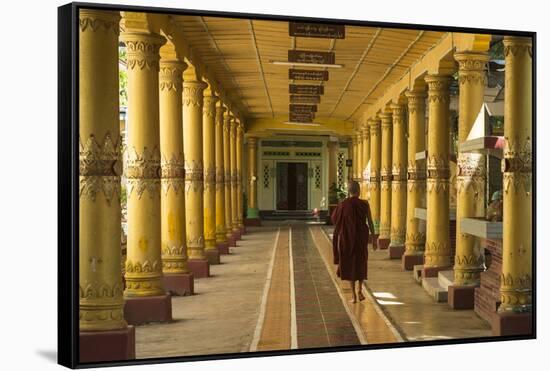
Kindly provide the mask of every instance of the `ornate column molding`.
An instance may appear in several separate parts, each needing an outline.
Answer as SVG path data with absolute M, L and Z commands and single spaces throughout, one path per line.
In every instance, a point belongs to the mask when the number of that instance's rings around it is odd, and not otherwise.
M 184 140 L 185 174 L 186 239 L 189 261 L 200 262 L 201 266 L 206 265 L 206 257 L 204 249 L 204 224 L 203 201 L 204 182 L 203 145 L 203 92 L 208 84 L 197 80 L 185 80 L 183 83 L 182 106 L 184 131 L 183 136 Z M 190 266 L 195 276 L 209 275 L 203 269 L 195 270 L 195 265 Z
M 160 146 L 161 158 L 160 162 L 161 202 L 161 248 L 162 270 L 164 276 L 188 274 L 185 223 L 185 201 L 184 192 L 185 166 L 182 140 L 183 136 L 181 103 L 182 87 L 182 73 L 188 67 L 185 63 L 178 60 L 163 60 L 160 63 L 159 83 L 160 105 L 159 119 L 160 123 Z
M 92 332 L 99 335 L 98 339 L 107 332 L 113 330 L 119 331 L 128 329 L 123 313 L 124 308 L 121 263 L 121 212 L 119 199 L 121 183 L 120 177 L 122 170 L 120 148 L 118 98 L 118 26 L 120 17 L 117 12 L 81 9 L 79 13 L 79 97 L 80 101 L 79 118 L 79 275 L 79 330 L 91 339 Z M 129 348 L 135 345 L 129 343 Z
M 380 188 L 381 144 L 381 121 L 376 118 L 367 120 L 370 130 L 370 134 L 371 138 L 370 143 L 370 155 L 371 161 L 369 185 L 370 200 L 371 212 L 376 234 L 379 234 L 380 220 Z
M 242 173 L 243 163 L 243 153 L 244 131 L 242 123 L 240 121 L 236 129 L 236 156 L 237 178 L 237 220 L 241 235 L 244 233 L 243 212 L 244 208 L 243 203 L 243 177 Z
M 402 259 L 403 267 L 407 270 L 412 270 L 415 264 L 422 264 L 426 237 L 424 230 L 421 229 L 419 220 L 415 216 L 415 208 L 421 207 L 426 191 L 426 170 L 425 161 L 416 161 L 416 152 L 426 151 L 425 138 L 425 103 L 427 95 L 424 90 L 413 90 L 406 93 L 408 109 L 409 135 L 407 157 L 408 162 L 407 171 L 407 206 L 406 227 L 405 252 Z
M 237 158 L 237 127 L 238 125 L 235 117 L 231 117 L 229 130 L 230 144 L 229 142 L 230 150 L 230 168 L 231 174 L 230 178 L 231 184 L 231 225 L 234 236 L 238 236 L 240 229 L 238 223 L 238 192 L 237 185 L 238 181 Z
M 403 104 L 393 104 L 389 107 L 392 109 L 393 124 L 392 147 L 392 178 L 391 185 L 392 189 L 391 200 L 391 234 L 390 249 L 393 250 L 389 257 L 400 258 L 405 247 L 406 210 L 407 198 L 407 151 L 406 128 L 405 130 L 406 121 L 405 116 L 407 107 Z
M 502 163 L 504 191 L 503 198 L 503 219 L 506 226 L 514 226 L 509 228 L 503 228 L 503 263 L 500 292 L 501 302 L 498 312 L 519 313 L 532 312 L 532 176 L 532 128 L 533 124 L 532 109 L 532 39 L 526 38 L 504 36 L 504 42 L 506 68 L 505 73 L 506 86 L 505 95 L 505 126 L 504 131 L 505 141 L 504 158 Z
M 370 131 L 369 126 L 366 122 L 363 127 L 362 134 L 362 165 L 361 176 L 362 184 L 361 188 L 362 198 L 367 199 L 369 195 L 368 189 L 369 179 L 369 172 L 370 164 L 369 166 L 370 158 Z
M 220 251 L 226 251 L 227 246 L 225 210 L 225 191 L 224 158 L 224 140 L 223 136 L 224 124 L 224 116 L 225 108 L 220 100 L 216 106 L 215 135 L 215 145 L 216 149 L 215 156 L 215 163 L 216 173 L 215 177 L 216 183 L 216 243 L 220 249 Z
M 215 200 L 216 196 L 216 180 L 215 157 L 215 122 L 217 97 L 211 93 L 203 95 L 203 150 L 204 172 L 204 191 L 203 195 L 204 209 L 204 226 L 205 250 L 212 250 L 213 254 L 207 251 L 211 263 L 217 263 L 219 260 L 219 255 L 216 246 L 216 227 L 215 218 L 216 204 Z
M 391 225 L 391 211 L 392 207 L 391 202 L 392 159 L 392 131 L 393 121 L 391 111 L 385 111 L 379 114 L 381 121 L 382 136 L 381 147 L 381 166 L 380 173 L 381 179 L 380 183 L 381 193 L 380 220 L 380 244 L 381 248 L 386 248 L 390 241 Z
M 224 114 L 223 132 L 224 164 L 224 170 L 225 206 L 226 236 L 230 244 L 234 246 L 235 245 L 233 233 L 232 216 L 233 215 L 232 208 L 232 188 L 231 165 L 231 137 L 230 133 L 232 116 L 228 110 Z
M 485 269 L 483 251 L 480 240 L 474 236 L 460 232 L 462 219 L 468 217 L 485 217 L 485 194 L 486 162 L 484 154 L 463 152 L 459 150 L 457 161 L 457 189 L 456 246 L 454 272 L 454 285 L 469 286 L 479 285 L 480 279 L 480 273 Z M 488 53 L 462 52 L 454 55 L 459 67 L 459 122 L 458 126 L 459 138 L 459 145 L 468 139 L 483 103 L 486 81 L 485 67 L 489 59 Z
M 161 241 L 161 181 L 159 113 L 159 48 L 166 42 L 162 36 L 148 32 L 128 30 L 121 35 L 121 40 L 126 44 L 128 73 L 128 112 L 129 122 L 126 170 L 128 202 L 128 219 L 127 258 L 125 266 L 126 289 L 125 294 L 127 301 L 135 297 L 148 297 L 166 295 L 162 282 Z M 143 197 L 146 192 L 148 197 Z
M 429 118 L 427 172 L 427 188 L 428 192 L 427 201 L 427 226 L 424 269 L 442 269 L 450 266 L 449 209 L 449 201 L 450 175 L 448 154 L 449 150 L 449 87 L 451 79 L 445 75 L 428 75 L 425 79 L 428 86 Z

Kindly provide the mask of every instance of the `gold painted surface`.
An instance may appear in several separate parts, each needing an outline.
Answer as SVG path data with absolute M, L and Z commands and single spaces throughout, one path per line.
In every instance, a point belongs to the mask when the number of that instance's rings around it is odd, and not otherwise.
M 391 239 L 390 246 L 404 246 L 405 240 L 407 189 L 407 150 L 406 125 L 405 114 L 406 116 L 406 108 L 404 104 L 393 104 L 391 107 L 393 114 L 392 156 L 392 181 L 391 186 L 392 190 L 391 195 L 391 222 L 390 235 Z
M 216 107 L 215 136 L 215 153 L 216 183 L 216 199 L 215 203 L 216 209 L 216 243 L 226 243 L 227 241 L 225 198 L 225 176 L 224 157 L 223 118 L 225 108 L 222 101 L 220 99 Z
M 219 99 L 210 91 L 204 94 L 203 103 L 203 117 L 202 121 L 203 129 L 202 133 L 203 145 L 204 186 L 203 199 L 204 227 L 204 238 L 205 250 L 216 249 L 216 192 L 215 143 L 216 102 Z
M 161 241 L 162 269 L 164 274 L 177 273 L 188 273 L 185 220 L 184 169 L 183 144 L 183 128 L 181 104 L 182 84 L 182 74 L 187 65 L 179 60 L 164 60 L 160 61 L 160 76 L 159 80 L 160 92 L 160 110 L 159 114 L 160 128 L 161 174 Z
M 379 226 L 380 239 L 390 239 L 391 221 L 391 188 L 392 166 L 392 129 L 393 123 L 391 110 L 380 113 L 381 123 L 381 151 L 380 174 L 380 228 Z
M 503 167 L 504 174 L 503 215 L 503 264 L 501 282 L 501 304 L 498 311 L 507 312 L 532 312 L 532 180 L 532 119 L 532 42 L 529 38 L 504 37 L 506 63 L 505 78 L 507 84 L 505 94 L 505 143 Z
M 127 259 L 125 265 L 126 288 L 124 295 L 128 297 L 163 295 L 161 251 L 161 210 L 160 197 L 161 193 L 160 170 L 159 88 L 159 47 L 165 43 L 165 38 L 157 34 L 131 30 L 128 26 L 121 37 L 127 48 L 128 102 L 128 150 L 126 173 L 128 188 L 127 210 L 128 216 Z
M 80 73 L 79 88 L 80 109 L 79 114 L 79 180 L 80 184 L 79 207 L 79 331 L 101 331 L 127 328 L 123 315 L 123 292 L 121 266 L 121 212 L 118 200 L 120 192 L 121 158 L 119 142 L 118 83 L 118 27 L 120 16 L 115 12 L 88 10 L 79 10 L 79 69 Z
M 371 212 L 376 233 L 379 234 L 380 218 L 380 208 L 381 204 L 380 195 L 380 178 L 381 156 L 381 121 L 377 117 L 368 121 L 370 127 L 371 145 L 370 152 L 371 164 L 369 186 Z
M 231 158 L 231 139 L 230 135 L 231 119 L 230 113 L 226 111 L 224 114 L 223 135 L 224 160 L 224 166 L 225 204 L 226 235 L 229 240 L 233 235 L 233 227 L 232 194 Z

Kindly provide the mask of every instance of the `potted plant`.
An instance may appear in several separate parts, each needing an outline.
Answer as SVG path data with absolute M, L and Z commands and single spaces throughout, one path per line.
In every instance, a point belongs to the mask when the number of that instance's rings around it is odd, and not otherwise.
M 329 190 L 329 202 L 328 213 L 326 222 L 327 226 L 332 224 L 331 220 L 331 216 L 336 207 L 337 207 L 338 203 L 347 197 L 347 192 L 342 186 L 338 186 L 335 182 L 330 185 Z

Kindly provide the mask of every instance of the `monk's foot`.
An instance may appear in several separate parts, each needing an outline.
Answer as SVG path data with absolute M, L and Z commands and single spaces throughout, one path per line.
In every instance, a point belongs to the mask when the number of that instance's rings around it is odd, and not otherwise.
M 357 303 L 357 298 L 354 296 L 349 302 L 353 304 Z
M 359 292 L 358 297 L 359 295 L 359 301 L 361 301 L 365 300 L 365 296 L 361 293 L 363 292 Z

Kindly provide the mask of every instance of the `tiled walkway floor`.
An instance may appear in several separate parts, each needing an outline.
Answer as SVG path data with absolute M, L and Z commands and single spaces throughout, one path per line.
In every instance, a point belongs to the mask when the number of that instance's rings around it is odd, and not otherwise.
M 136 328 L 136 358 L 233 353 L 268 350 L 326 347 L 435 339 L 475 337 L 490 335 L 490 327 L 471 311 L 454 311 L 445 303 L 435 303 L 413 279 L 411 272 L 402 272 L 399 261 L 387 259 L 387 251 L 370 252 L 369 257 L 369 279 L 365 290 L 366 300 L 355 304 L 348 303 L 351 298 L 349 284 L 338 279 L 335 274 L 329 228 L 322 226 L 289 221 L 274 223 L 265 222 L 263 227 L 251 228 L 230 254 L 222 256 L 222 264 L 211 266 L 212 277 L 195 280 L 196 295 L 188 297 L 173 297 L 172 302 L 174 322 L 144 325 Z

